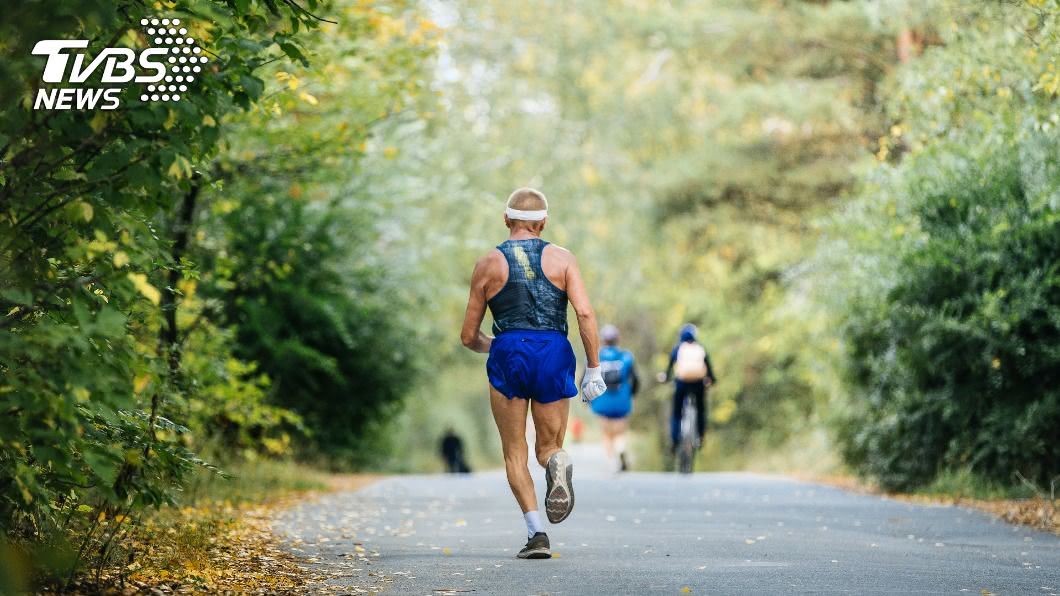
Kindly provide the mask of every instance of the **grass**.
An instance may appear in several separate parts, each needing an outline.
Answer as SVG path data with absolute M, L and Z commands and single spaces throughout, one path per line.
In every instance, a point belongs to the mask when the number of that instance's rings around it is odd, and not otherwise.
M 985 479 L 971 471 L 967 469 L 952 471 L 946 471 L 941 474 L 930 484 L 915 491 L 914 494 L 929 496 L 941 496 L 955 498 L 964 498 L 984 500 L 1027 499 L 1042 495 L 1032 487 L 1024 484 L 1008 485 Z
M 296 462 L 259 459 L 255 460 L 221 464 L 225 477 L 202 470 L 189 482 L 182 502 L 191 505 L 204 502 L 257 503 L 273 500 L 294 493 L 327 490 L 332 476 L 326 472 Z

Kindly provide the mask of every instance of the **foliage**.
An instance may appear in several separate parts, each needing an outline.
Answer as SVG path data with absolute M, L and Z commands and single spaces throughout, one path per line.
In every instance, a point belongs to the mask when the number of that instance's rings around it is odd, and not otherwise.
M 1048 81 L 1057 64 L 1056 39 L 1060 7 L 949 6 L 952 24 L 943 47 L 935 48 L 895 77 L 891 113 L 898 129 L 891 142 L 908 144 L 913 152 L 896 167 L 882 165 L 862 197 L 839 222 L 842 240 L 828 245 L 848 262 L 833 279 L 830 290 L 845 297 L 846 370 L 852 395 L 841 422 L 840 438 L 844 456 L 855 468 L 878 479 L 884 487 L 904 489 L 932 482 L 941 472 L 965 469 L 989 481 L 1013 485 L 1015 472 L 1046 485 L 1060 470 L 1055 430 L 1060 424 L 1060 395 L 1058 387 L 1060 320 L 1060 145 L 1056 140 L 1055 90 Z M 951 73 L 946 86 L 936 84 L 944 73 Z
M 235 220 L 255 225 L 230 224 L 227 229 L 236 230 L 229 245 L 234 267 L 233 287 L 226 294 L 226 318 L 239 328 L 240 354 L 257 362 L 275 379 L 275 402 L 302 413 L 313 432 L 314 445 L 330 457 L 350 465 L 368 456 L 357 449 L 367 438 L 364 432 L 403 396 L 418 367 L 414 359 L 416 332 L 397 323 L 392 313 L 401 298 L 384 285 L 387 274 L 379 267 L 358 264 L 355 260 L 360 244 L 366 241 L 353 214 L 315 213 L 298 203 L 263 199 L 234 213 Z
M 187 382 L 185 391 L 166 404 L 174 419 L 187 420 L 188 427 L 202 436 L 189 438 L 200 450 L 215 452 L 228 460 L 253 459 L 259 454 L 283 456 L 292 452 L 292 432 L 303 437 L 308 431 L 300 416 L 289 410 L 273 404 L 270 395 L 272 384 L 268 376 L 260 372 L 255 361 L 241 360 L 233 356 L 223 357 L 233 351 L 232 330 L 217 327 L 200 319 L 197 328 L 188 334 L 182 369 Z
M 173 290 L 157 290 L 161 276 L 187 267 L 168 250 L 166 213 L 179 197 L 193 192 L 194 184 L 184 167 L 163 176 L 175 164 L 199 163 L 216 149 L 217 129 L 202 122 L 218 120 L 255 96 L 252 72 L 282 33 L 269 21 L 284 16 L 270 11 L 267 3 L 244 3 L 242 11 L 213 1 L 174 5 L 172 14 L 211 18 L 211 28 L 196 33 L 224 56 L 212 76 L 203 77 L 197 93 L 172 106 L 140 103 L 134 96 L 126 98 L 130 108 L 89 117 L 78 111 L 43 112 L 29 109 L 29 97 L 39 74 L 39 63 L 24 64 L 9 84 L 25 94 L 17 107 L 3 110 L 4 166 L 0 203 L 2 209 L 3 321 L 4 419 L 3 485 L 3 530 L 18 532 L 40 530 L 71 506 L 66 500 L 89 501 L 104 510 L 169 501 L 168 487 L 194 459 L 170 440 L 159 439 L 160 430 L 169 435 L 181 428 L 160 417 L 160 406 L 179 386 L 167 366 L 177 347 L 162 340 L 158 355 L 152 343 L 160 324 L 159 304 L 174 309 Z M 87 19 L 66 30 L 69 21 L 58 20 L 55 33 L 91 39 L 93 49 L 112 43 L 142 48 L 143 33 L 131 28 L 142 11 L 137 3 L 120 3 L 109 10 L 96 8 L 101 20 Z M 312 19 L 287 7 L 291 22 L 312 25 Z M 35 41 L 15 35 L 16 48 Z
M 419 365 L 415 357 L 421 335 L 405 316 L 416 304 L 406 298 L 375 243 L 380 232 L 371 215 L 372 199 L 359 179 L 362 158 L 384 150 L 372 134 L 382 122 L 416 122 L 427 108 L 425 68 L 437 38 L 433 24 L 403 2 L 386 5 L 341 4 L 339 24 L 326 23 L 308 42 L 313 50 L 313 67 L 275 64 L 262 72 L 278 87 L 259 108 L 232 120 L 233 141 L 219 156 L 216 165 L 225 184 L 204 192 L 199 237 L 189 247 L 197 262 L 203 263 L 202 291 L 218 304 L 218 321 L 235 328 L 236 354 L 255 363 L 272 381 L 272 401 L 301 414 L 312 433 L 299 446 L 302 454 L 320 455 L 334 464 L 348 467 L 372 460 L 376 426 L 393 413 L 415 379 Z
M 403 3 L 318 5 L 317 0 L 177 0 L 146 14 L 140 1 L 25 2 L 6 13 L 2 43 L 17 56 L 0 69 L 5 106 L 0 113 L 0 438 L 0 536 L 57 557 L 37 557 L 52 576 L 64 581 L 91 560 L 98 578 L 116 545 L 129 535 L 144 508 L 175 503 L 190 470 L 210 467 L 197 454 L 203 450 L 246 457 L 287 453 L 304 422 L 282 404 L 309 402 L 300 374 L 317 372 L 263 346 L 256 323 L 303 330 L 308 320 L 330 335 L 282 340 L 297 354 L 315 349 L 334 365 L 329 378 L 332 413 L 350 396 L 362 404 L 344 431 L 357 433 L 401 394 L 395 368 L 374 366 L 380 340 L 398 353 L 411 341 L 392 324 L 388 309 L 395 304 L 369 250 L 373 229 L 348 245 L 326 235 L 365 224 L 343 195 L 378 121 L 402 109 L 419 88 L 414 77 L 433 48 L 429 22 L 407 31 L 403 23 L 416 15 Z M 143 48 L 148 42 L 137 23 L 143 17 L 180 17 L 211 57 L 208 68 L 178 103 L 145 103 L 127 89 L 120 109 L 111 111 L 34 111 L 31 105 L 42 64 L 29 50 L 41 38 L 90 39 L 89 54 L 111 46 Z M 299 83 L 318 76 L 335 84 L 319 92 Z M 333 8 L 342 20 L 323 33 L 316 30 Z M 261 209 L 247 209 L 248 221 L 233 211 L 266 195 Z M 297 299 L 313 296 L 313 310 L 303 311 Z M 250 277 L 276 265 L 280 275 Z M 277 243 L 258 233 L 261 229 L 279 233 Z M 242 307 L 258 309 L 244 318 Z

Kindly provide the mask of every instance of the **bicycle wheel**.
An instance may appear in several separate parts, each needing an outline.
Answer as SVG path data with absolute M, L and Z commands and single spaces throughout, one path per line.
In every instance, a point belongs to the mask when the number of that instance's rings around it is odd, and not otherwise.
M 686 396 L 683 403 L 681 423 L 681 430 L 680 443 L 678 451 L 678 471 L 683 474 L 689 474 L 693 472 L 697 441 L 696 422 L 697 411 L 691 397 Z
M 678 471 L 682 474 L 688 474 L 692 473 L 694 465 L 694 451 L 691 449 L 691 445 L 686 443 L 682 444 L 678 454 Z

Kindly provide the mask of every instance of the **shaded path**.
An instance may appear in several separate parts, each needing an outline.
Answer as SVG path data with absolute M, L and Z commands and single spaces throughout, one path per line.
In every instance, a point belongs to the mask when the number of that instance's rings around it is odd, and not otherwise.
M 1060 594 L 1060 537 L 1002 523 L 981 513 L 949 506 L 925 507 L 776 477 L 738 473 L 697 474 L 690 477 L 649 473 L 595 476 L 576 466 L 576 510 L 569 520 L 548 529 L 557 558 L 550 561 L 519 561 L 513 556 L 525 540 L 525 528 L 501 472 L 464 477 L 426 476 L 391 477 L 358 492 L 333 494 L 287 511 L 274 526 L 295 552 L 310 559 L 316 568 L 333 575 L 332 585 L 364 586 L 368 581 L 393 594 L 437 594 L 446 589 L 479 594 L 667 594 L 798 593 L 843 593 L 1034 594 Z

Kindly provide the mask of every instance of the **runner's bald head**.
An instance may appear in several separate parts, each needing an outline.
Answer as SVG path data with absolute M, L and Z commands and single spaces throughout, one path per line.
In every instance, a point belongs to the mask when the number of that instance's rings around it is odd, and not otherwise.
M 537 190 L 531 188 L 523 187 L 512 192 L 507 201 L 507 207 L 513 209 L 524 211 L 532 211 L 547 210 L 548 206 L 547 199 L 544 194 Z
M 548 205 L 548 201 L 544 194 L 535 189 L 525 187 L 515 190 L 507 199 L 505 221 L 510 230 L 524 229 L 539 234 L 545 227 Z

